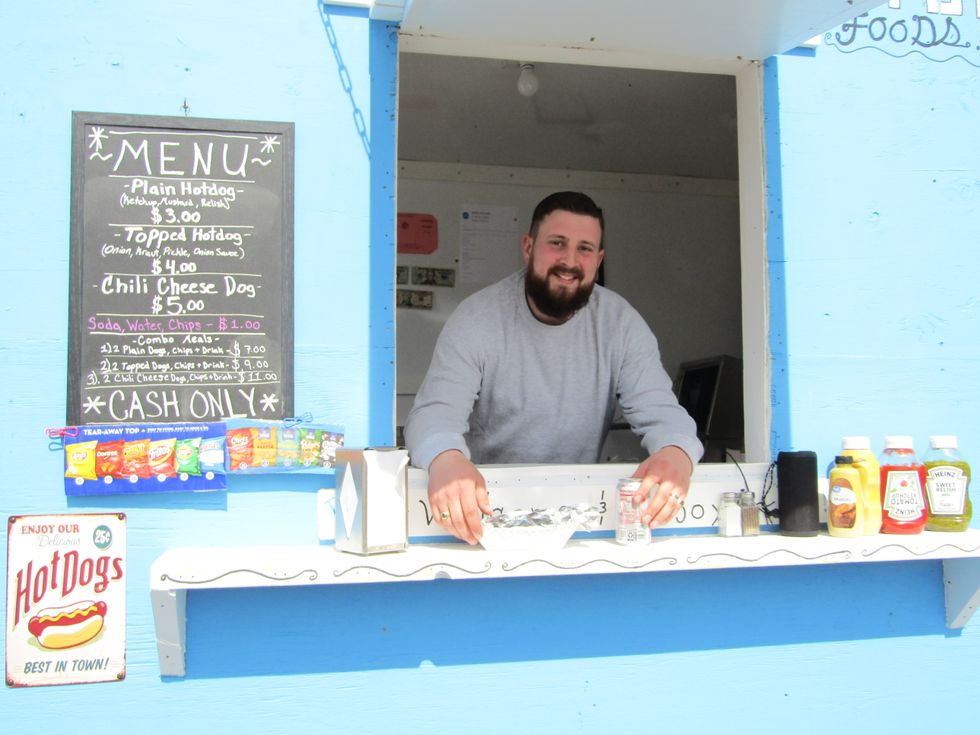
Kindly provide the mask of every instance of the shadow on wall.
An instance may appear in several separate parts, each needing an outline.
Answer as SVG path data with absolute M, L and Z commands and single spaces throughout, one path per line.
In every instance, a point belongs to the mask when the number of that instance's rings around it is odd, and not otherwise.
M 506 580 L 460 580 L 252 590 L 195 591 L 188 594 L 187 679 L 342 672 L 507 662 L 638 655 L 945 634 L 941 562 L 910 562 L 669 573 L 547 577 Z

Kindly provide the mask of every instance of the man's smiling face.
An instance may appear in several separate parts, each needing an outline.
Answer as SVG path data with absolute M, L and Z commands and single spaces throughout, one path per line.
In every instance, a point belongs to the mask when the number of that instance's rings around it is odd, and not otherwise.
M 572 213 L 564 210 L 554 210 L 541 220 L 536 233 L 525 235 L 522 241 L 523 256 L 527 266 L 526 291 L 529 307 L 538 320 L 548 324 L 561 324 L 571 318 L 575 312 L 587 303 L 594 287 L 596 276 L 604 254 L 602 247 L 602 230 L 599 220 L 591 216 Z

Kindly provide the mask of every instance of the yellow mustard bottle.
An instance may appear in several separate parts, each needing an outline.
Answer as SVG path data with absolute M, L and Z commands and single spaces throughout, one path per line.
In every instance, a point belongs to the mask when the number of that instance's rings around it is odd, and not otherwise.
M 841 455 L 854 458 L 853 466 L 860 472 L 863 491 L 862 495 L 864 504 L 863 535 L 875 535 L 879 533 L 882 525 L 882 505 L 880 487 L 880 467 L 877 457 L 871 450 L 869 436 L 845 436 L 842 440 L 842 450 Z
M 971 475 L 970 466 L 958 453 L 958 441 L 956 436 L 930 436 L 930 451 L 924 459 L 926 474 L 926 493 L 928 513 L 925 529 L 931 531 L 961 532 L 968 529 L 972 515 L 972 506 L 969 496 L 969 486 Z
M 861 473 L 855 465 L 853 456 L 840 455 L 835 458 L 835 466 L 830 470 L 829 481 L 827 523 L 829 535 L 837 537 L 856 537 L 864 535 L 864 515 L 865 505 L 863 494 Z

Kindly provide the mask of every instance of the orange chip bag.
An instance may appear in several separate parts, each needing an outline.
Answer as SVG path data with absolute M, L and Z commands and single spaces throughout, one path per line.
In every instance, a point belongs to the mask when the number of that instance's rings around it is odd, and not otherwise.
M 99 443 L 96 449 L 96 474 L 100 477 L 107 477 L 120 478 L 124 477 L 123 470 L 123 454 L 124 440 L 119 440 Z
M 96 450 L 97 440 L 66 445 L 66 466 L 65 477 L 93 480 L 97 479 L 96 470 Z
M 131 477 L 146 478 L 150 477 L 150 472 L 148 460 L 150 439 L 140 439 L 126 442 L 123 447 L 123 465 L 122 472 L 124 477 Z
M 276 465 L 277 455 L 277 438 L 275 429 L 268 427 L 260 427 L 255 429 L 253 448 L 252 466 L 259 467 L 267 467 Z
M 148 456 L 148 463 L 151 476 L 162 477 L 176 477 L 175 458 L 176 437 L 156 440 L 150 441 Z
M 226 436 L 229 460 L 229 467 L 232 471 L 244 469 L 252 464 L 254 449 L 254 436 L 255 430 L 250 428 L 228 429 Z

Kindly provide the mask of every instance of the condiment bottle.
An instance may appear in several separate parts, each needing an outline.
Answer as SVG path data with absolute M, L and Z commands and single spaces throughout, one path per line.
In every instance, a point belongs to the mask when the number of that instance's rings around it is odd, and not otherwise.
M 918 459 L 914 451 L 913 439 L 909 436 L 886 436 L 885 441 L 885 449 L 880 458 L 882 509 L 882 533 L 899 534 L 916 534 L 922 532 L 927 519 L 926 503 L 924 491 L 925 481 L 925 467 Z
M 835 466 L 830 470 L 829 481 L 827 526 L 829 535 L 837 537 L 855 537 L 864 535 L 865 524 L 864 519 L 865 510 L 864 491 L 861 472 L 857 467 L 854 457 L 843 455 L 835 456 Z
M 752 536 L 759 535 L 760 531 L 759 520 L 759 509 L 754 494 L 750 491 L 746 490 L 739 493 L 738 497 L 741 516 L 741 532 L 743 536 Z
M 739 505 L 739 493 L 735 492 L 723 492 L 721 498 L 718 510 L 718 517 L 719 535 L 724 536 L 741 536 L 742 532 L 741 513 L 741 509 Z
M 924 461 L 926 476 L 925 484 L 928 507 L 928 517 L 925 529 L 932 531 L 965 531 L 969 526 L 972 515 L 972 505 L 969 497 L 970 465 L 959 455 L 957 436 L 930 436 L 931 448 Z
M 863 524 L 863 535 L 875 535 L 879 533 L 882 523 L 881 495 L 880 486 L 880 466 L 877 458 L 870 448 L 870 439 L 866 436 L 845 436 L 842 440 L 841 456 L 849 456 L 853 458 L 853 465 L 861 474 L 862 494 L 864 503 Z

